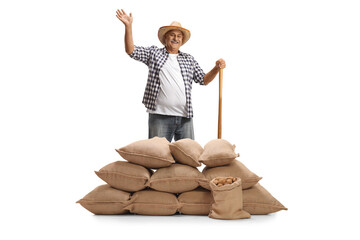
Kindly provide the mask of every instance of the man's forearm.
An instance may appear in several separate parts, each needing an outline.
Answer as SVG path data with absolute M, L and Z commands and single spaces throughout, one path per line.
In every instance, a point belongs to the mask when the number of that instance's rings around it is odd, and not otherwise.
M 215 66 L 211 71 L 204 75 L 204 84 L 206 85 L 210 83 L 216 76 L 219 71 L 220 68 L 217 66 Z
M 132 33 L 132 25 L 130 24 L 125 27 L 125 50 L 127 54 L 131 54 L 133 52 L 134 48 L 133 38 Z

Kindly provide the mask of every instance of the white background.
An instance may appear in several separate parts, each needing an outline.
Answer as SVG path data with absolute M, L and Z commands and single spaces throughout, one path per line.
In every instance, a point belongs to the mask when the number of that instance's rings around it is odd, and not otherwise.
M 359 86 L 360 74 L 360 3 L 356 1 L 285 0 L 281 1 L 198 1 L 194 0 L 170 1 L 82 1 L 78 0 L 46 1 L 9 1 L 0 3 L 0 94 L 1 220 L 1 234 L 8 239 L 119 239 L 125 238 L 160 239 L 183 239 L 187 236 L 215 239 L 235 238 L 240 239 L 298 239 L 333 238 L 360 239 L 356 222 L 359 216 L 358 173 L 360 138 Z M 214 220 L 204 216 L 191 216 L 177 215 L 170 217 L 132 216 L 94 216 L 75 202 L 97 186 L 104 183 L 92 172 L 120 158 L 114 149 L 147 137 L 147 115 L 141 102 L 147 75 L 147 68 L 144 64 L 134 61 L 125 54 L 123 41 L 124 26 L 115 16 L 116 8 L 122 8 L 134 15 L 133 31 L 135 44 L 146 46 L 161 45 L 157 38 L 157 29 L 176 20 L 192 32 L 191 39 L 180 49 L 193 55 L 207 73 L 219 58 L 225 58 L 227 65 L 224 74 L 223 101 L 223 138 L 235 144 L 241 160 L 248 168 L 263 178 L 260 183 L 290 210 L 264 216 L 254 216 L 248 220 L 228 221 Z M 195 138 L 202 145 L 217 137 L 218 77 L 208 86 L 193 85 Z

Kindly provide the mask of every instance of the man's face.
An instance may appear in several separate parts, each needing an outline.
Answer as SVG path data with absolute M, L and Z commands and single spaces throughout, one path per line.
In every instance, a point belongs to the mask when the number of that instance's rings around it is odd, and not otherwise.
M 181 31 L 177 30 L 171 30 L 165 34 L 165 44 L 168 49 L 175 50 L 179 50 L 179 49 L 182 44 L 183 38 L 183 34 Z

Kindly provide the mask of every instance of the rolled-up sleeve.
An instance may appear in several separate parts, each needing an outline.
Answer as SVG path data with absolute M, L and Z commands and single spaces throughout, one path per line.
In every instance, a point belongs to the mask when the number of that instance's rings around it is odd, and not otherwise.
M 204 76 L 205 74 L 202 68 L 201 68 L 198 63 L 194 58 L 194 72 L 193 79 L 195 82 L 200 84 L 201 85 L 205 85 L 204 80 Z
M 155 47 L 153 46 L 150 47 L 134 46 L 134 49 L 132 53 L 128 55 L 130 56 L 130 57 L 138 61 L 140 61 L 146 64 L 147 65 L 149 65 L 149 61 L 151 53 L 151 50 Z

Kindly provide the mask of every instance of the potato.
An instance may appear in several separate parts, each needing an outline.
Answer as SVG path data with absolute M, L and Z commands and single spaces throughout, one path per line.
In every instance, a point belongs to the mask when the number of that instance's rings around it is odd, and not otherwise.
M 228 178 L 227 180 L 226 178 L 226 183 L 228 184 L 232 184 L 233 182 L 232 178 Z

